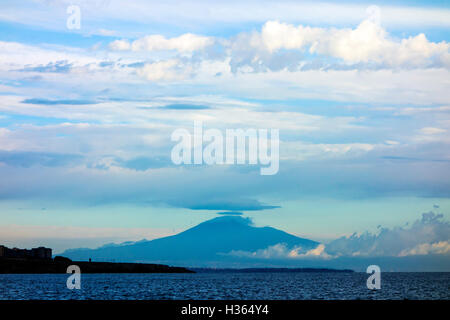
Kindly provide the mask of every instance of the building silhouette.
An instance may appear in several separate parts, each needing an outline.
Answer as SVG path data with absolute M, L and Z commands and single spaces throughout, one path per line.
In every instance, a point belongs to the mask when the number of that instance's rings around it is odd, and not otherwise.
M 0 244 L 0 259 L 3 258 L 29 259 L 52 259 L 52 248 L 41 247 L 29 249 L 9 248 Z

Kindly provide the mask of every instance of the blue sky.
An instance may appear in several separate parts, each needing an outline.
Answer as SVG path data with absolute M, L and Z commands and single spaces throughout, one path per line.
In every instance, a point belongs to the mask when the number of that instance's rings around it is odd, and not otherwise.
M 154 238 L 179 232 L 225 211 L 236 210 L 251 218 L 258 225 L 270 225 L 294 234 L 325 242 L 354 232 L 377 231 L 377 225 L 392 228 L 420 219 L 422 213 L 432 210 L 447 217 L 450 207 L 450 51 L 450 9 L 445 1 L 359 2 L 226 1 L 212 4 L 201 1 L 170 2 L 128 1 L 126 7 L 113 0 L 73 1 L 1 1 L 0 18 L 0 242 L 20 246 L 49 245 L 58 250 L 82 246 L 95 247 L 105 243 Z M 174 166 L 170 160 L 171 132 L 178 128 L 192 129 L 194 120 L 201 120 L 208 128 L 275 128 L 280 130 L 280 172 L 273 176 L 259 176 L 259 169 L 249 166 Z M 81 11 L 81 29 L 67 29 L 68 5 L 78 5 Z M 449 236 L 432 240 L 447 243 Z

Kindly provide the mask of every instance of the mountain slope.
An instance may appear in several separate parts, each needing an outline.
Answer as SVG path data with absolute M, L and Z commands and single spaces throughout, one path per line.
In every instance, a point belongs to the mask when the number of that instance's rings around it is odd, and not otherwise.
M 316 247 L 319 243 L 314 241 L 297 237 L 277 229 L 269 227 L 253 227 L 249 218 L 225 216 L 209 220 L 176 235 L 148 241 L 141 241 L 127 245 L 101 247 L 97 249 L 74 249 L 65 251 L 62 255 L 75 260 L 87 260 L 91 258 L 95 260 L 130 262 L 155 262 L 176 263 L 180 265 L 201 265 L 206 262 L 215 262 L 228 261 L 236 258 L 225 255 L 233 250 L 239 250 L 251 252 L 277 244 L 282 243 L 289 247 L 299 246 L 306 251 Z

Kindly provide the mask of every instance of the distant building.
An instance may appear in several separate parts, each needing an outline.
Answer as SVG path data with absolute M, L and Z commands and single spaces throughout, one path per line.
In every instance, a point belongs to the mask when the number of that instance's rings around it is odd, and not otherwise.
M 52 248 L 41 247 L 29 249 L 25 249 L 13 248 L 11 249 L 5 246 L 0 245 L 0 258 L 7 258 L 30 259 L 52 259 Z
M 39 247 L 37 248 L 33 248 L 31 249 L 32 253 L 32 255 L 34 258 L 43 259 L 51 259 L 52 257 L 52 249 L 43 247 Z

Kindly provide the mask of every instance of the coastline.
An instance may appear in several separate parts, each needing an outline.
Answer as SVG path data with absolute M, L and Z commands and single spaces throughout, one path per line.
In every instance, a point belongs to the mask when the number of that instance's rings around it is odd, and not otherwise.
M 177 267 L 159 264 L 136 263 L 104 262 L 70 261 L 72 260 L 65 258 L 63 259 L 44 259 L 40 260 L 10 259 L 0 259 L 0 274 L 39 274 L 66 273 L 69 265 L 78 265 L 83 273 L 195 273 L 194 271 L 181 267 Z

